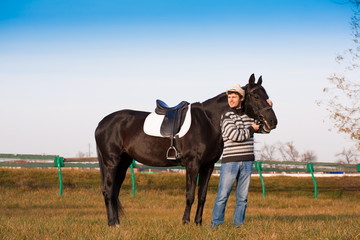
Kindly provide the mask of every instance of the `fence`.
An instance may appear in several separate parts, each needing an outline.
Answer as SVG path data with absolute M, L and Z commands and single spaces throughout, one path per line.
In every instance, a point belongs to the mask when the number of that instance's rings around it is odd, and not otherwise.
M 264 172 L 277 173 L 307 173 L 311 174 L 314 187 L 314 198 L 318 198 L 318 188 L 315 173 L 330 174 L 339 174 L 360 173 L 360 164 L 348 164 L 328 163 L 318 162 L 314 163 L 294 162 L 272 161 L 254 161 L 254 167 L 259 175 L 262 187 L 262 194 L 264 198 L 266 195 L 266 187 L 263 175 Z M 57 155 L 29 155 L 7 154 L 0 154 L 0 167 L 57 167 L 59 180 L 59 195 L 61 196 L 63 192 L 62 167 L 90 168 L 98 168 L 99 166 L 97 158 L 64 158 Z M 182 167 L 170 167 L 166 168 L 162 167 L 156 167 L 143 165 L 134 161 L 130 166 L 130 170 L 132 182 L 132 195 L 135 196 L 136 188 L 135 173 L 134 169 L 185 169 Z M 215 170 L 219 170 L 220 164 L 215 164 Z
M 266 196 L 265 183 L 262 174 L 264 172 L 273 172 L 299 173 L 303 172 L 310 173 L 311 175 L 314 187 L 314 198 L 318 198 L 318 189 L 317 182 L 315 177 L 315 173 L 331 174 L 360 173 L 360 164 L 346 164 L 318 162 L 314 163 L 297 162 L 279 161 L 254 161 L 255 168 L 259 174 L 262 186 L 262 194 L 264 198 Z

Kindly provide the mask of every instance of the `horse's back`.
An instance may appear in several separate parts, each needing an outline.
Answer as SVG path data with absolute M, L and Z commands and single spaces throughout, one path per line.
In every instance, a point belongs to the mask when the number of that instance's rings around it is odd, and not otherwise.
M 111 140 L 117 141 L 117 139 L 113 139 L 117 136 L 121 136 L 118 134 L 126 130 L 130 132 L 136 130 L 133 126 L 138 126 L 143 123 L 145 119 L 149 112 L 136 111 L 132 110 L 126 110 L 121 110 L 110 114 L 103 118 L 99 123 L 95 131 L 95 136 L 97 144 L 101 144 L 101 141 L 109 142 Z
M 104 128 L 107 128 L 112 126 L 119 125 L 126 123 L 128 123 L 131 121 L 144 121 L 144 120 L 149 113 L 149 112 L 138 111 L 125 109 L 126 110 L 122 110 L 115 112 L 114 112 L 106 116 L 100 121 L 96 130 L 96 132 Z

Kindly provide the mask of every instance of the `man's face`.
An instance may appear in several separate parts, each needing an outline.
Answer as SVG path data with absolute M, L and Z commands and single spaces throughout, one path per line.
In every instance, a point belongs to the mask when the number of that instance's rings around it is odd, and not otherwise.
M 239 98 L 241 97 L 237 94 L 235 93 L 229 93 L 228 96 L 228 103 L 231 109 L 232 108 L 239 108 L 241 103 L 243 100 L 243 98 Z

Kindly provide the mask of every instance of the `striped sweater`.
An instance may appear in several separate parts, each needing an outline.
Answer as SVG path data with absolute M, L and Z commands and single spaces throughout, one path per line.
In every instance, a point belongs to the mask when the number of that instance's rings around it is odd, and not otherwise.
M 249 161 L 255 161 L 254 152 L 254 137 L 253 139 L 254 130 L 251 126 L 254 122 L 254 120 L 246 115 L 242 109 L 231 109 L 225 113 L 221 116 L 221 120 L 220 127 L 221 127 L 224 144 L 222 163 L 230 162 Z

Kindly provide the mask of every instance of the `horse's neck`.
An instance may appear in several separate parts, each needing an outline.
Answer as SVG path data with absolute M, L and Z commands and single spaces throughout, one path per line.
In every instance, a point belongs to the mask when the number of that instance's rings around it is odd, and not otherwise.
M 202 105 L 207 116 L 211 122 L 215 129 L 220 131 L 220 123 L 221 115 L 226 111 L 228 107 L 227 98 L 225 93 L 223 93 L 219 95 L 202 103 Z
M 257 119 L 257 117 L 255 113 L 254 112 L 253 110 L 252 112 L 252 108 L 248 107 L 246 99 L 245 100 L 245 101 L 243 105 L 244 111 L 247 116 L 254 119 Z

